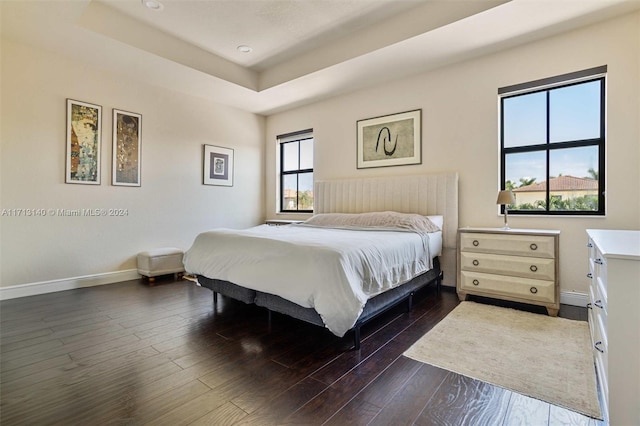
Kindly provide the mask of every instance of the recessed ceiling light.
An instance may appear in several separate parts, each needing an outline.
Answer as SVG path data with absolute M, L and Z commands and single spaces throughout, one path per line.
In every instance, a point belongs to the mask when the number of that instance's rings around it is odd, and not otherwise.
M 164 6 L 160 1 L 156 0 L 141 0 L 142 4 L 146 7 L 152 10 L 156 11 L 160 11 L 164 9 Z
M 243 53 L 248 53 L 252 52 L 253 49 L 249 46 L 245 45 L 241 45 L 237 47 L 237 50 Z

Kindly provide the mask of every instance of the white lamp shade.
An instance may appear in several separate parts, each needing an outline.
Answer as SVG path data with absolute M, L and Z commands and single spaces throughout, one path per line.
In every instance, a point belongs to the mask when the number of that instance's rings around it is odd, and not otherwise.
M 502 190 L 504 191 L 499 191 L 499 192 L 496 204 L 502 205 L 506 205 L 513 204 L 516 202 L 515 197 L 512 191 L 510 190 Z

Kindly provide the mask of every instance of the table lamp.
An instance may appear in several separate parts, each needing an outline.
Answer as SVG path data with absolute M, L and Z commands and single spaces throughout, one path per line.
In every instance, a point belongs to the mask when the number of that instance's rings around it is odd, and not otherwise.
M 501 190 L 499 192 L 496 204 L 500 205 L 504 205 L 504 229 L 510 229 L 508 225 L 508 205 L 516 202 L 514 194 L 511 190 Z

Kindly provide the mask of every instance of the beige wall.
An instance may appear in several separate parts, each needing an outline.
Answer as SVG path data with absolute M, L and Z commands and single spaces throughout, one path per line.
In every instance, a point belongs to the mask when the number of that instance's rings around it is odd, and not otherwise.
M 587 293 L 586 228 L 607 228 L 640 229 L 640 151 L 638 118 L 640 113 L 640 14 L 636 13 L 609 21 L 480 58 L 449 66 L 427 73 L 268 117 L 267 122 L 266 176 L 267 214 L 268 218 L 285 217 L 276 213 L 275 135 L 310 128 L 314 128 L 315 144 L 315 179 L 413 174 L 442 171 L 458 171 L 460 178 L 460 226 L 478 226 L 497 227 L 503 225 L 495 203 L 499 182 L 498 113 L 497 88 L 608 64 L 607 123 L 607 218 L 541 217 L 510 217 L 510 226 L 524 228 L 549 228 L 561 230 L 560 245 L 561 291 Z M 356 120 L 418 108 L 422 109 L 423 165 L 360 170 L 356 170 Z
M 260 116 L 138 82 L 3 39 L 1 54 L 1 181 L 0 201 L 2 209 L 45 209 L 120 208 L 129 210 L 127 217 L 1 217 L 1 286 L 7 286 L 136 269 L 135 254 L 140 251 L 167 246 L 187 249 L 198 232 L 215 227 L 241 228 L 255 225 L 264 219 L 264 118 Z M 66 97 L 102 105 L 102 185 L 65 184 L 65 131 Z M 142 114 L 142 186 L 138 188 L 111 186 L 111 123 L 112 107 Z M 235 150 L 235 181 L 233 187 L 202 186 L 202 144 L 221 145 Z

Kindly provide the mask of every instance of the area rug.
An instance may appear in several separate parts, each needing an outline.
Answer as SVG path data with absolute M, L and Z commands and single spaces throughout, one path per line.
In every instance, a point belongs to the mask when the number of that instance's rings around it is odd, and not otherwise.
M 597 395 L 595 369 L 592 356 L 588 323 L 472 302 L 462 302 L 429 332 L 422 337 L 403 354 L 407 357 L 559 406 L 598 419 L 603 419 Z

